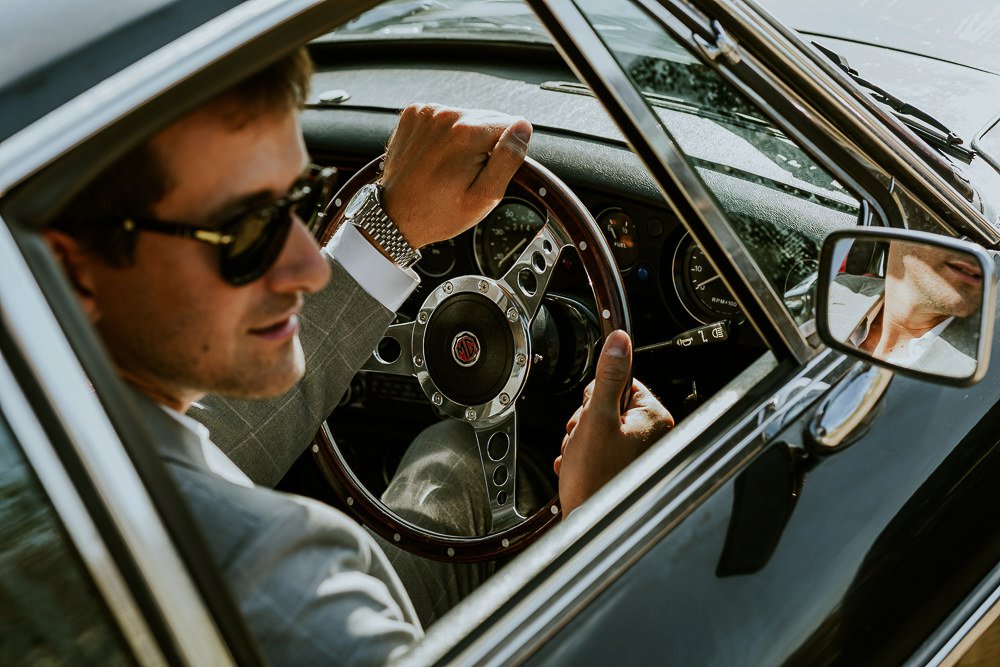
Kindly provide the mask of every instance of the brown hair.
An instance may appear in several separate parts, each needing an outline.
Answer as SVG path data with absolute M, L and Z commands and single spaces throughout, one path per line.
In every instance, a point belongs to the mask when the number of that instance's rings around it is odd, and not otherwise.
M 151 208 L 168 193 L 171 186 L 170 176 L 150 138 L 131 150 L 106 169 L 70 201 L 52 226 L 69 234 L 113 266 L 126 266 L 133 258 L 135 234 L 124 230 L 120 222 L 129 217 L 151 217 Z M 300 47 L 290 54 L 225 90 L 200 108 L 220 114 L 227 124 L 237 129 L 261 115 L 303 108 L 307 97 L 312 69 L 312 62 L 305 47 Z

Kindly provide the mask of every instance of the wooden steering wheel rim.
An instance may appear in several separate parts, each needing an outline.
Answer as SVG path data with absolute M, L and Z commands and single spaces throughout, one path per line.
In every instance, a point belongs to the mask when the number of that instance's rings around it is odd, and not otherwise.
M 448 562 L 480 562 L 508 556 L 523 550 L 559 519 L 561 513 L 558 495 L 520 523 L 504 530 L 484 536 L 450 536 L 426 530 L 402 519 L 369 492 L 351 470 L 335 443 L 325 421 L 313 440 L 313 456 L 327 482 L 357 520 L 391 543 L 423 557 Z M 624 288 L 610 247 L 590 212 L 569 188 L 549 170 L 531 158 L 526 159 L 511 181 L 529 195 L 529 202 L 546 215 L 546 221 L 562 227 L 572 241 L 591 284 L 597 306 L 602 339 L 617 328 L 631 333 L 630 320 Z M 342 223 L 347 202 L 366 184 L 376 182 L 381 174 L 384 155 L 364 166 L 341 187 L 327 207 L 328 221 L 318 236 L 321 245 L 327 243 Z

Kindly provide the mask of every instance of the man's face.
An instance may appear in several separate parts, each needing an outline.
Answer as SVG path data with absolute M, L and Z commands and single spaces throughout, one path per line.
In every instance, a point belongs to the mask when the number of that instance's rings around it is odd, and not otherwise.
M 924 245 L 894 241 L 890 247 L 890 267 L 897 267 L 896 271 L 902 279 L 902 287 L 908 291 L 908 298 L 914 308 L 920 308 L 923 312 L 948 317 L 967 317 L 976 312 L 981 305 L 983 277 L 975 258 L 964 254 Z
M 134 264 L 120 269 L 92 259 L 93 303 L 90 314 L 123 375 L 139 387 L 163 401 L 181 407 L 209 392 L 244 398 L 271 396 L 287 390 L 303 375 L 304 359 L 297 331 L 303 293 L 319 290 L 329 279 L 329 270 L 307 230 L 297 220 L 278 259 L 262 278 L 237 288 L 223 281 L 219 269 L 219 248 L 205 243 L 149 232 L 138 232 Z M 303 171 L 307 158 L 296 113 L 290 112 L 258 117 L 236 129 L 209 106 L 183 119 L 155 136 L 153 143 L 171 177 L 167 195 L 152 208 L 156 219 L 204 224 L 222 212 L 240 208 L 240 202 L 260 202 L 281 197 Z

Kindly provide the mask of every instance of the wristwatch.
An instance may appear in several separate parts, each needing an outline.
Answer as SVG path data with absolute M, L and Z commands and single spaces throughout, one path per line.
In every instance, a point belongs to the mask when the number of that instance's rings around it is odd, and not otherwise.
M 404 269 L 408 269 L 421 258 L 421 253 L 410 245 L 403 236 L 396 225 L 386 213 L 382 205 L 383 185 L 375 183 L 365 185 L 354 195 L 345 208 L 345 219 L 359 228 L 386 253 L 393 262 Z

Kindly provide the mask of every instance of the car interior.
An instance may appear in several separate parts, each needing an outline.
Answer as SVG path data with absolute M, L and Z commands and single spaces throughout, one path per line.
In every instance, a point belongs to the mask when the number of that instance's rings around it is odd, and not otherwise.
M 608 244 L 631 313 L 635 377 L 647 384 L 680 422 L 769 349 L 713 265 L 666 202 L 652 177 L 605 111 L 538 28 L 530 41 L 432 37 L 407 40 L 397 16 L 377 24 L 378 8 L 309 44 L 316 67 L 310 98 L 302 118 L 306 142 L 315 163 L 338 168 L 342 183 L 383 154 L 400 109 L 415 101 L 496 110 L 528 118 L 535 128 L 528 155 L 550 170 L 583 202 Z M 830 230 L 857 224 L 861 210 L 856 199 L 758 110 L 669 37 L 647 31 L 639 47 L 616 47 L 620 60 L 728 216 L 747 249 L 799 324 L 806 325 L 812 314 L 811 295 L 820 243 Z M 592 377 L 594 352 L 600 347 L 599 314 L 589 277 L 574 247 L 562 253 L 542 302 L 547 325 L 532 328 L 533 347 L 541 352 L 518 404 L 518 453 L 540 461 L 555 485 L 550 463 L 558 453 L 567 420 L 579 404 L 583 387 Z M 374 499 L 384 491 L 408 445 L 422 429 L 448 416 L 430 401 L 416 378 L 362 369 L 327 422 L 340 458 Z M 397 322 L 413 322 L 422 302 L 444 283 L 469 275 L 500 279 L 547 220 L 541 198 L 514 183 L 499 206 L 471 231 L 426 249 L 416 267 L 422 283 L 398 313 Z M 354 508 L 322 449 L 332 445 L 318 439 L 278 487 L 318 497 L 349 512 Z M 386 337 L 376 353 L 389 359 L 399 355 L 398 343 Z M 607 30 L 627 27 L 628 15 Z M 332 211 L 345 203 L 340 196 L 330 203 Z

